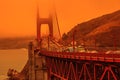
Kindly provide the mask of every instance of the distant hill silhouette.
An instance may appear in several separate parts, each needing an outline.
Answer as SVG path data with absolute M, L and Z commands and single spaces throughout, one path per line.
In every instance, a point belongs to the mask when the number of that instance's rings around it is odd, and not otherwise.
M 120 10 L 113 13 L 109 14 L 107 14 L 102 16 L 91 20 L 86 22 L 81 23 L 77 25 L 73 28 L 66 34 L 63 34 L 62 38 L 65 42 L 69 44 L 72 41 L 73 37 L 73 33 L 75 37 L 75 41 L 77 41 L 77 45 L 81 45 L 84 44 L 86 46 L 92 46 L 96 47 L 94 46 L 101 47 L 111 47 L 115 46 L 119 47 L 120 45 Z
M 24 48 L 28 48 L 28 46 L 29 42 L 34 40 L 35 38 L 31 36 L 32 37 L 26 37 L 12 38 L 1 38 L 0 41 L 0 49 L 17 49 Z

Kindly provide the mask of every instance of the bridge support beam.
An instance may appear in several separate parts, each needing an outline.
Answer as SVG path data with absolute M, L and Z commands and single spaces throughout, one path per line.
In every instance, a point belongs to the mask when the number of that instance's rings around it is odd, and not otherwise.
M 48 75 L 48 80 L 120 80 L 120 67 L 119 67 L 120 65 L 118 64 L 111 63 L 105 62 L 101 62 L 91 61 L 77 60 L 79 61 L 72 59 L 70 59 L 51 57 L 46 56 L 46 61 L 48 69 L 48 71 L 49 77 Z
M 29 70 L 28 68 L 29 72 L 28 70 L 29 80 L 48 80 L 47 77 L 48 76 L 47 73 L 48 75 L 47 70 L 45 57 L 38 54 L 39 52 L 39 50 L 35 50 L 34 47 L 33 43 L 31 41 L 29 45 L 28 52 L 29 58 L 28 59 L 29 63 L 28 67 L 29 65 Z
M 34 65 L 35 64 L 34 61 L 35 63 L 34 58 L 34 54 L 33 43 L 31 42 L 30 41 L 28 50 L 28 54 L 29 58 L 28 56 L 29 61 L 28 59 L 29 63 L 29 73 L 28 71 L 29 76 L 29 80 L 35 80 L 35 72 L 34 68 L 35 70 Z

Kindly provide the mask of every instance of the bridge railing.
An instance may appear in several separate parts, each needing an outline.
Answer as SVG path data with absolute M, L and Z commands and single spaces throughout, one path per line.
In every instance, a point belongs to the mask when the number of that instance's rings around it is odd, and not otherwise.
M 41 51 L 40 54 L 44 56 L 51 57 L 52 57 L 56 58 L 54 57 L 58 58 L 62 58 L 63 60 L 63 58 L 67 59 L 71 59 L 84 60 L 98 61 L 111 62 L 120 62 L 120 54 L 110 54 L 100 53 L 94 54 L 96 53 L 91 53 L 77 52 L 53 52 L 45 51 Z

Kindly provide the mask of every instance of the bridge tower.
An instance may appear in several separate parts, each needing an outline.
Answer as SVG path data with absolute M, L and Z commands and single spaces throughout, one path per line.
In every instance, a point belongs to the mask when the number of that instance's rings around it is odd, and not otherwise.
M 52 39 L 53 35 L 53 18 L 51 14 L 50 13 L 48 18 L 41 18 L 39 15 L 39 10 L 37 6 L 37 40 L 40 41 L 41 39 L 41 25 L 44 24 L 48 24 L 49 30 L 49 35 Z
M 41 18 L 39 14 L 39 9 L 37 5 L 37 40 L 38 42 L 37 47 L 38 47 L 36 50 L 34 46 L 37 46 L 33 44 L 28 46 L 30 47 L 29 50 L 29 61 L 28 59 L 29 63 L 29 80 L 47 80 L 48 79 L 48 75 L 46 65 L 46 57 L 38 54 L 40 53 L 38 52 L 42 52 L 37 50 L 40 49 L 41 51 L 41 44 L 42 40 L 41 33 L 41 25 L 44 24 L 48 24 L 49 30 L 49 35 L 48 35 L 50 39 L 51 37 L 51 40 L 54 36 L 54 32 L 53 25 L 55 28 L 54 22 L 56 24 L 58 23 L 55 22 L 56 20 L 55 16 L 57 15 L 54 15 L 55 13 L 54 14 L 50 13 L 49 12 L 49 17 L 45 18 Z M 56 27 L 60 27 L 58 26 L 57 26 Z

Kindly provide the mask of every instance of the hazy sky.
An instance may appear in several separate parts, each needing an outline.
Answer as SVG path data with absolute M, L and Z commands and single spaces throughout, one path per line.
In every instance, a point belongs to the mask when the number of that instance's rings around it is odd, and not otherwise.
M 47 9 L 49 2 L 46 0 L 26 0 L 0 0 L 0 37 L 8 37 L 23 36 L 27 36 L 36 35 L 36 2 L 40 3 L 39 4 L 40 9 L 40 13 L 43 17 L 45 13 L 46 15 L 47 13 Z M 90 20 L 90 19 L 101 16 L 104 14 L 110 13 L 115 11 L 120 10 L 120 0 L 54 0 L 58 17 L 59 25 L 60 25 L 61 33 L 66 32 L 67 32 L 73 27 L 79 23 Z M 49 0 L 50 2 L 53 0 Z

